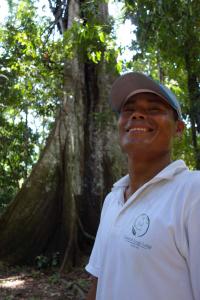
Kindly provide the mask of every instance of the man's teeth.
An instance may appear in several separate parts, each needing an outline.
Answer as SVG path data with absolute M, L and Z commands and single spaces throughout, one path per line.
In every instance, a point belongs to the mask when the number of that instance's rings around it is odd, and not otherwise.
M 132 128 L 128 131 L 131 132 L 146 132 L 149 131 L 145 128 Z

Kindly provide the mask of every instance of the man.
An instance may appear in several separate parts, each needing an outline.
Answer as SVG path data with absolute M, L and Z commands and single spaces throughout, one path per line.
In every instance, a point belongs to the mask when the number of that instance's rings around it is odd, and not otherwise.
M 174 94 L 165 87 L 155 82 L 143 74 L 135 72 L 124 75 L 117 79 L 112 88 L 111 95 L 111 105 L 119 114 L 118 124 L 120 145 L 123 152 L 128 156 L 128 175 L 122 178 L 114 184 L 112 191 L 107 195 L 103 206 L 100 223 L 90 260 L 85 269 L 94 276 L 94 282 L 88 295 L 87 300 L 183 300 L 200 300 L 200 194 L 199 190 L 200 180 L 200 171 L 189 171 L 184 162 L 180 160 L 172 162 L 171 157 L 172 147 L 174 139 L 182 135 L 184 125 L 182 120 L 180 106 Z

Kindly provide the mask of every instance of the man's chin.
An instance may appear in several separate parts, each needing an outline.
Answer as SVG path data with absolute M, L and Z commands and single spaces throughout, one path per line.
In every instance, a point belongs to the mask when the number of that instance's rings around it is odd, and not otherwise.
M 143 153 L 145 154 L 149 153 L 150 149 L 151 149 L 151 145 L 148 143 L 142 143 L 138 141 L 133 142 L 135 143 L 131 143 L 121 144 L 120 146 L 123 153 L 130 154 L 137 154 L 139 155 Z

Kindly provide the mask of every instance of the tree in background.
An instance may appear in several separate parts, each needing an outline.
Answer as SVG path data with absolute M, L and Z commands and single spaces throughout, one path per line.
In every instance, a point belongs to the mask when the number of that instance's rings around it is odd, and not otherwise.
M 107 4 L 99 1 L 49 1 L 55 19 L 49 26 L 50 32 L 56 24 L 62 37 L 53 42 L 46 33 L 45 38 L 42 34 L 45 28 L 34 23 L 34 1 L 18 1 L 16 12 L 17 19 L 10 28 L 11 35 L 8 34 L 8 44 L 13 40 L 12 52 L 6 65 L 7 75 L 14 78 L 8 83 L 17 85 L 17 99 L 23 99 L 22 104 L 25 109 L 35 109 L 36 113 L 49 109 L 55 112 L 56 119 L 45 147 L 31 173 L 16 196 L 0 219 L 0 235 L 1 239 L 0 258 L 11 263 L 29 263 L 34 261 L 35 257 L 41 254 L 48 255 L 58 252 L 63 259 L 62 267 L 75 263 L 80 256 L 80 251 L 86 251 L 96 231 L 103 199 L 112 184 L 122 171 L 119 154 L 116 134 L 114 133 L 116 121 L 108 106 L 108 98 L 110 87 L 116 73 L 114 65 L 115 59 L 115 52 L 110 34 L 111 30 L 108 17 Z M 9 96 L 12 102 L 13 97 L 12 92 Z M 9 74 L 9 61 L 11 70 Z

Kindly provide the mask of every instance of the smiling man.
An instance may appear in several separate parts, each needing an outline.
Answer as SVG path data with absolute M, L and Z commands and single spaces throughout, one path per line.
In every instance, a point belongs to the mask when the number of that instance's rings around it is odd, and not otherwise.
M 101 215 L 100 223 L 92 253 L 86 270 L 94 276 L 93 283 L 86 300 L 178 300 L 200 300 L 200 236 L 199 232 L 200 224 L 200 194 L 199 190 L 200 178 L 200 171 L 189 171 L 183 160 L 172 161 L 171 154 L 174 139 L 181 136 L 185 125 L 182 120 L 180 106 L 175 96 L 170 90 L 141 73 L 133 72 L 120 77 L 114 82 L 111 92 L 111 107 L 119 113 L 118 125 L 120 146 L 123 152 L 127 155 L 128 165 L 128 174 L 115 183 L 111 191 L 105 199 Z

